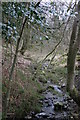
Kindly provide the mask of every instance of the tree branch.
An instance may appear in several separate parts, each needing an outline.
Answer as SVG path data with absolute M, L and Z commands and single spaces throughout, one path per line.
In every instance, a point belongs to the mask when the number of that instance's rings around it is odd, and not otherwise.
M 53 50 L 46 55 L 46 56 L 42 61 L 42 62 L 54 52 L 60 44 L 62 42 L 66 28 L 70 19 L 70 15 L 65 26 L 64 30 L 62 31 L 64 31 L 61 39 L 55 46 Z
M 10 98 L 11 82 L 12 78 L 12 77 L 15 66 L 17 58 L 18 51 L 20 42 L 23 32 L 25 24 L 27 20 L 27 17 L 24 17 L 23 22 L 21 28 L 20 36 L 19 37 L 17 41 L 17 44 L 15 53 L 12 66 L 11 69 L 9 76 L 8 86 L 7 91 L 5 105 L 5 116 L 6 118 L 8 106 Z M 40 2 L 36 4 L 35 7 L 36 8 L 40 3 Z M 41 1 L 42 0 L 40 0 L 40 1 Z

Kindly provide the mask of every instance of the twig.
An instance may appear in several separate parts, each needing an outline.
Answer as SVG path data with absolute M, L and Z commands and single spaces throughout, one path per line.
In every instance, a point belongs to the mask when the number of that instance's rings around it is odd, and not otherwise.
M 53 57 L 51 59 L 50 64 L 51 64 L 56 55 L 56 52 Z

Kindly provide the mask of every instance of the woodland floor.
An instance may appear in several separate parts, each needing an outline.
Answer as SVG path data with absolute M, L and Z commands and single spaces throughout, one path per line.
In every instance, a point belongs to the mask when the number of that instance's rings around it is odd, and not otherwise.
M 47 61 L 42 62 L 38 62 L 37 59 L 39 57 L 33 57 L 36 56 L 32 53 L 31 55 L 29 52 L 26 52 L 24 57 L 20 55 L 18 55 L 18 58 L 14 73 L 12 82 L 11 86 L 11 90 L 9 107 L 7 115 L 8 118 L 6 119 L 11 119 L 18 120 L 16 119 L 27 120 L 71 120 L 80 120 L 80 110 L 76 103 L 70 97 L 66 91 L 66 75 L 67 71 L 66 64 L 66 56 L 64 56 L 64 60 L 60 55 L 57 55 L 51 65 L 50 63 L 50 59 L 45 60 Z M 9 73 L 11 66 L 12 60 L 11 62 L 11 57 L 9 52 L 8 50 L 6 55 L 5 53 L 3 57 L 4 58 L 3 71 L 3 112 L 4 114 L 5 105 L 5 101 L 6 93 L 8 86 L 8 81 Z M 80 78 L 77 73 L 77 70 L 76 72 L 76 78 L 75 76 L 76 82 L 76 86 L 80 85 L 79 84 Z

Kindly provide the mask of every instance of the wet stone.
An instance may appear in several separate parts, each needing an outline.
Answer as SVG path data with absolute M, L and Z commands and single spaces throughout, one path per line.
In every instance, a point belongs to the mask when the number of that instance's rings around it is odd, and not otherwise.
M 29 115 L 25 117 L 25 119 L 29 119 L 27 120 L 32 119 L 32 116 Z
M 47 99 L 51 98 L 49 99 L 53 98 L 53 94 L 51 92 L 47 92 L 47 94 L 45 94 L 45 98 Z
M 45 98 L 44 102 L 47 103 L 49 102 L 47 98 L 47 101 Z
M 72 116 L 71 111 L 74 111 L 72 110 L 77 107 L 75 105 L 74 108 L 72 107 L 72 106 L 74 102 L 70 97 L 69 95 L 63 93 L 63 92 L 59 86 L 57 85 L 52 84 L 51 86 L 51 81 L 48 81 L 46 86 L 47 86 L 46 90 L 41 93 L 44 95 L 44 98 L 40 100 L 40 103 L 42 103 L 42 107 L 41 112 L 35 115 L 33 116 L 35 116 L 35 120 L 78 120 L 77 117 L 78 119 L 78 114 L 73 115 Z M 58 92 L 60 94 L 57 94 L 53 95 L 53 93 L 49 91 L 48 92 L 48 88 L 50 88 Z M 64 88 L 65 86 L 66 85 L 61 86 Z M 73 117 L 74 115 L 74 119 Z
M 63 106 L 64 106 L 62 102 L 56 102 L 54 105 L 54 110 L 62 110 Z
M 44 108 L 43 110 L 42 108 L 41 112 L 45 112 Z
M 65 83 L 60 87 L 62 88 L 66 87 Z
M 54 86 L 52 85 L 50 85 L 46 88 L 49 89 L 50 88 L 54 90 Z
M 42 104 L 44 102 L 41 100 L 38 102 Z
M 67 106 L 64 105 L 63 109 L 66 110 L 67 110 L 68 106 L 66 105 Z
M 42 112 L 37 114 L 34 116 L 37 118 L 47 118 L 49 116 L 44 112 Z

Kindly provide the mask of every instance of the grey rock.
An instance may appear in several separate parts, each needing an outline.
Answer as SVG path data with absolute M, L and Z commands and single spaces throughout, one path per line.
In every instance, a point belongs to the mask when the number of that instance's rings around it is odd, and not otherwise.
M 63 106 L 64 106 L 62 102 L 56 102 L 54 105 L 54 110 L 62 110 Z

